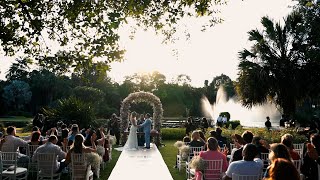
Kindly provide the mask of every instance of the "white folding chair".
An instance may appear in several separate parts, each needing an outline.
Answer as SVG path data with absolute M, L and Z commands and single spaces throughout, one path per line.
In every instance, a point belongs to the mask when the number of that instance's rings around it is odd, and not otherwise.
M 57 155 L 53 153 L 37 153 L 37 166 L 38 170 L 37 171 L 38 173 L 37 178 L 38 180 L 47 179 L 51 179 L 51 180 L 55 179 L 60 179 L 60 173 L 56 173 L 57 169 L 55 169 L 57 161 Z
M 179 171 L 181 170 L 182 166 L 188 166 L 188 162 L 190 162 L 190 161 L 194 155 L 198 155 L 199 153 L 200 152 L 204 150 L 204 146 L 198 147 L 192 147 L 190 146 L 188 157 L 187 156 L 187 161 L 183 161 L 181 155 L 179 155 L 181 154 L 177 155 L 177 167 Z M 187 171 L 187 168 L 186 169 Z
M 300 173 L 301 166 L 302 162 L 301 160 L 293 160 L 293 162 L 299 173 Z
M 1 168 L 1 179 L 8 179 L 23 180 L 27 180 L 28 171 L 27 168 L 18 167 L 17 164 L 17 159 L 18 153 L 16 152 L 0 152 L 0 159 L 2 163 Z
M 71 155 L 72 173 L 71 179 L 74 180 L 89 180 L 93 179 L 93 173 L 91 170 L 91 166 L 87 164 L 85 155 L 81 154 L 72 153 Z
M 304 143 L 299 143 L 297 144 L 293 144 L 294 149 L 299 149 L 303 150 L 304 148 Z
M 261 179 L 261 175 L 260 174 L 256 175 L 241 175 L 233 173 L 232 174 L 232 180 L 259 180 Z
M 27 156 L 29 156 L 28 171 L 29 173 L 33 173 L 32 174 L 37 172 L 37 162 L 32 162 L 32 158 L 34 151 L 40 146 L 38 145 L 28 145 L 27 150 Z
M 223 172 L 222 171 L 223 161 L 222 159 L 220 160 L 205 160 L 206 166 L 205 170 L 204 171 L 204 179 L 209 180 L 220 180 Z
M 263 167 L 263 172 L 265 172 L 268 166 L 270 161 L 269 158 L 269 153 L 261 153 L 260 157 L 263 162 L 264 166 Z

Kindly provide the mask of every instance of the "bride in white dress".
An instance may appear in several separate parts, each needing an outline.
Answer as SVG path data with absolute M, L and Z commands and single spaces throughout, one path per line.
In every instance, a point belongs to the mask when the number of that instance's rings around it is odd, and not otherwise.
M 124 149 L 129 150 L 137 150 L 138 148 L 137 130 L 137 124 L 136 117 L 137 119 L 137 114 L 136 112 L 132 112 L 130 116 L 130 120 L 131 124 L 130 130 L 126 144 L 125 143 Z

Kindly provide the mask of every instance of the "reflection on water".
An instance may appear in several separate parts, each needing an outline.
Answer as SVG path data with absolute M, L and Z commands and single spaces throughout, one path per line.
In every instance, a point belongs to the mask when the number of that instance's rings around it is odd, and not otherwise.
M 240 120 L 241 125 L 245 126 L 254 127 L 264 127 L 264 123 L 266 120 L 266 116 L 269 116 L 272 124 L 272 126 L 279 126 L 279 122 L 281 115 L 279 111 L 276 107 L 275 104 L 267 103 L 263 105 L 259 106 L 254 106 L 250 109 L 242 106 L 240 102 L 238 102 L 235 97 L 228 100 L 227 101 L 227 97 L 226 93 L 222 87 L 220 87 L 217 93 L 216 101 L 212 106 L 208 100 L 206 96 L 201 99 L 202 111 L 205 117 L 209 117 L 216 122 L 217 118 L 221 112 L 229 112 L 231 116 L 230 115 L 230 120 Z

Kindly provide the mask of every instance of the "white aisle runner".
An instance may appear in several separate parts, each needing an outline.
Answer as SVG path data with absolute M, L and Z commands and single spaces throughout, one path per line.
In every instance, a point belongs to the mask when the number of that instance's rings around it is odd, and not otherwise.
M 173 179 L 161 155 L 156 146 L 152 144 L 151 149 L 140 149 L 135 151 L 131 150 L 124 150 L 121 154 L 108 180 L 173 180 Z

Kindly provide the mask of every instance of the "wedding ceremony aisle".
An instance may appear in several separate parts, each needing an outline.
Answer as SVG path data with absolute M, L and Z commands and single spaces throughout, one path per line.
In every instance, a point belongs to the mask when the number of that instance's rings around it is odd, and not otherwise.
M 135 151 L 129 150 L 123 150 L 115 166 L 110 175 L 109 180 L 120 180 L 124 179 L 137 180 L 147 180 L 151 179 L 156 180 L 173 180 L 173 179 L 160 153 L 157 147 L 153 143 L 151 147 L 152 148 L 148 149 L 138 148 L 140 149 Z

